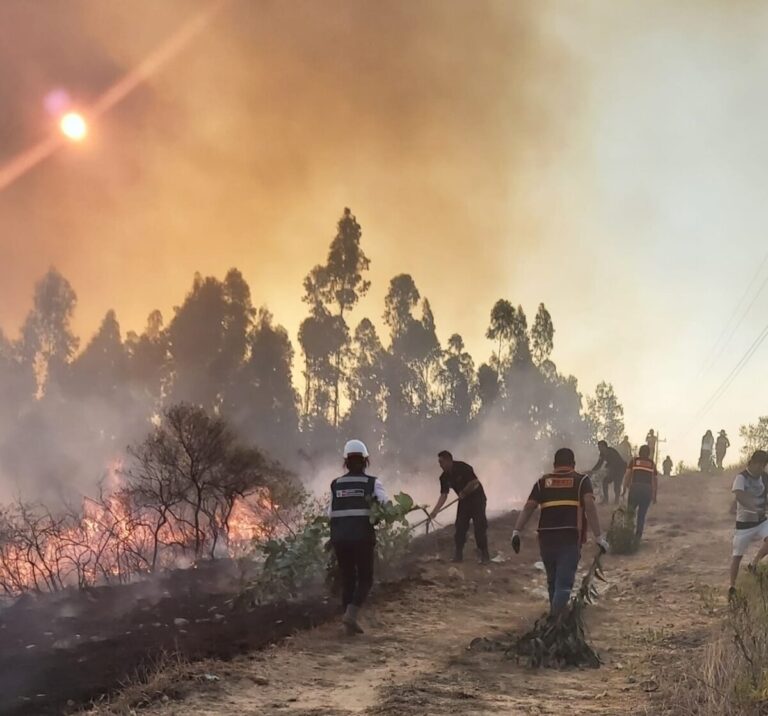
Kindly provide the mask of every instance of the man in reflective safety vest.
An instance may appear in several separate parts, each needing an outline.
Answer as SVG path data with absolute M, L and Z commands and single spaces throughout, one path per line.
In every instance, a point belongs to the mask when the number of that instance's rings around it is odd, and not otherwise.
M 633 459 L 628 467 L 623 484 L 622 495 L 629 491 L 628 502 L 628 508 L 631 513 L 636 514 L 636 535 L 638 539 L 642 538 L 647 513 L 651 502 L 656 503 L 657 498 L 658 476 L 656 465 L 650 457 L 651 453 L 648 445 L 642 445 L 639 450 L 639 456 Z
M 344 448 L 344 465 L 347 471 L 343 476 L 336 479 L 331 483 L 330 525 L 331 531 L 331 541 L 338 563 L 342 581 L 342 606 L 345 611 L 342 621 L 349 635 L 364 633 L 358 622 L 359 612 L 373 584 L 373 575 L 375 544 L 375 531 L 370 519 L 372 500 L 377 500 L 383 504 L 389 500 L 379 479 L 366 474 L 366 469 L 369 465 L 369 454 L 365 444 L 358 440 L 350 440 Z
M 580 558 L 582 545 L 586 540 L 586 529 L 589 525 L 601 553 L 608 551 L 608 544 L 601 534 L 597 510 L 590 478 L 575 471 L 575 459 L 573 451 L 567 448 L 560 448 L 555 455 L 553 472 L 542 477 L 535 483 L 528 499 L 518 518 L 512 541 L 514 552 L 519 553 L 521 545 L 520 534 L 537 508 L 541 508 L 538 532 L 540 550 L 547 576 L 551 614 L 556 615 L 568 604 Z

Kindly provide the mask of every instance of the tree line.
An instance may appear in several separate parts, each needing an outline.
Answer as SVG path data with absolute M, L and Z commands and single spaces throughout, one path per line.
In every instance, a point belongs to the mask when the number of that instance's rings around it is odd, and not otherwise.
M 235 267 L 222 279 L 196 274 L 189 292 L 168 318 L 153 310 L 143 331 L 122 333 L 115 311 L 108 311 L 96 333 L 82 346 L 71 325 L 77 304 L 75 289 L 53 268 L 36 284 L 33 305 L 16 339 L 0 334 L 0 470 L 33 495 L 50 491 L 50 486 L 93 485 L 95 472 L 124 452 L 126 445 L 138 443 L 169 407 L 183 402 L 225 419 L 246 443 L 256 445 L 301 475 L 314 469 L 350 435 L 364 436 L 378 453 L 404 467 L 420 462 L 425 451 L 492 433 L 510 443 L 589 445 L 601 436 L 616 444 L 623 433 L 623 410 L 610 383 L 601 383 L 585 405 L 575 376 L 562 374 L 551 359 L 556 328 L 544 303 L 539 305 L 530 324 L 524 308 L 503 298 L 490 307 L 487 334 L 491 355 L 478 366 L 458 333 L 441 343 L 433 310 L 411 275 L 404 273 L 390 279 L 381 316 L 356 316 L 358 303 L 369 292 L 371 263 L 362 247 L 362 228 L 349 208 L 340 217 L 324 263 L 311 268 L 302 284 L 307 313 L 299 328 L 297 347 L 269 310 L 254 303 L 250 286 Z M 300 379 L 294 383 L 294 360 L 300 368 Z

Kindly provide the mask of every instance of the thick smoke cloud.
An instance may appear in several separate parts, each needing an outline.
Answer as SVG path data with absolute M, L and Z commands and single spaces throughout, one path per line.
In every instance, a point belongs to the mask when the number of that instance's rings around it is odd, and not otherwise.
M 66 149 L 0 196 L 4 228 L 0 322 L 11 332 L 22 318 L 33 281 L 53 262 L 70 279 L 82 298 L 76 322 L 88 333 L 108 308 L 114 307 L 126 328 L 138 328 L 154 307 L 167 312 L 196 269 L 220 275 L 236 264 L 251 282 L 258 301 L 268 302 L 292 330 L 302 312 L 297 291 L 306 266 L 323 256 L 329 226 L 342 206 L 350 204 L 371 229 L 365 239 L 379 280 L 369 300 L 378 307 L 389 275 L 410 270 L 441 310 L 457 314 L 456 328 L 475 340 L 497 286 L 504 284 L 502 255 L 531 239 L 509 214 L 526 182 L 516 171 L 526 163 L 554 158 L 559 144 L 557 106 L 568 99 L 570 73 L 551 43 L 540 42 L 539 14 L 531 5 L 506 3 L 234 2 L 228 5 L 206 31 L 124 103 L 94 126 L 90 143 Z M 3 3 L 0 98 L 11 123 L 1 154 L 7 158 L 46 130 L 41 100 L 52 88 L 63 87 L 86 104 L 170 35 L 201 3 L 11 3 Z

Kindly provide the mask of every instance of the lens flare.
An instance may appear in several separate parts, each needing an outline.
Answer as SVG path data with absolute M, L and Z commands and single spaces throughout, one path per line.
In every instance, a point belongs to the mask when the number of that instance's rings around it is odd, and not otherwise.
M 71 140 L 77 142 L 81 141 L 86 137 L 88 130 L 87 124 L 83 116 L 76 112 L 68 112 L 61 117 L 59 124 L 62 134 Z

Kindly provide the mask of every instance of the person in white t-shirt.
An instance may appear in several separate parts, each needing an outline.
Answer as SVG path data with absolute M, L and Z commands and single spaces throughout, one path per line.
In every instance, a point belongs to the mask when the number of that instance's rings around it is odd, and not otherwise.
M 733 554 L 731 563 L 729 597 L 733 596 L 736 591 L 735 587 L 741 561 L 748 547 L 754 542 L 762 542 L 761 546 L 755 558 L 749 565 L 751 572 L 755 570 L 760 560 L 768 554 L 768 521 L 766 517 L 766 488 L 763 476 L 768 460 L 768 452 L 759 449 L 752 455 L 746 469 L 735 477 L 732 489 L 737 502 L 736 525 L 733 540 Z

